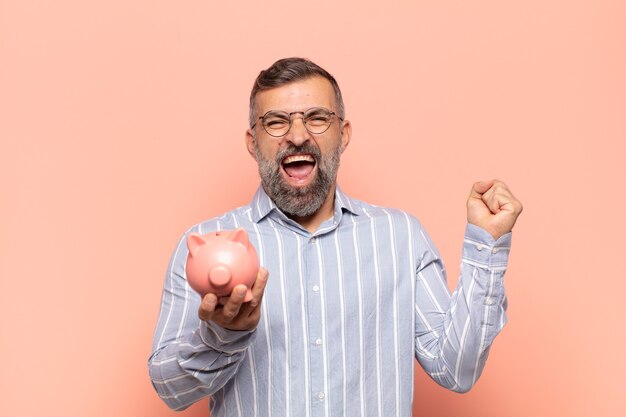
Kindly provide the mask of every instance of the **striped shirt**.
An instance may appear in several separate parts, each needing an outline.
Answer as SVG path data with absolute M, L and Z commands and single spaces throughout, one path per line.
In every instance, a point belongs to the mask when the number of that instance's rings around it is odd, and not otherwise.
M 463 246 L 460 278 L 457 289 L 450 295 L 441 258 L 418 220 L 405 212 L 366 204 L 336 190 L 334 215 L 311 233 L 284 215 L 260 187 L 250 204 L 192 227 L 178 242 L 167 271 L 149 367 L 152 382 L 160 397 L 173 409 L 180 410 L 209 395 L 211 416 L 324 416 L 329 417 L 408 416 L 412 414 L 414 357 L 435 382 L 458 393 L 470 390 L 482 372 L 492 342 L 506 322 L 506 299 L 503 282 L 510 246 L 510 233 L 495 241 L 487 231 L 468 224 Z M 255 331 L 231 331 L 198 319 L 199 295 L 188 286 L 185 275 L 187 233 L 234 229 L 245 227 L 263 265 L 270 273 L 264 296 L 260 321 Z

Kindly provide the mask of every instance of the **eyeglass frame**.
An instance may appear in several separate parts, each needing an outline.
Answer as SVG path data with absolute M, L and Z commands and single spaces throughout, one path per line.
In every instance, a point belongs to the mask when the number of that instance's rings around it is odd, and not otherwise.
M 333 122 L 333 117 L 337 117 L 342 123 L 344 120 L 344 118 L 340 117 L 337 113 L 326 108 L 321 106 L 312 107 L 304 111 L 299 111 L 289 112 L 278 110 L 268 110 L 263 116 L 259 116 L 256 121 L 252 125 L 249 129 L 254 129 L 258 122 L 258 121 L 263 119 L 270 113 L 275 112 L 287 114 L 289 119 L 289 127 L 286 132 L 280 135 L 274 135 L 268 131 L 263 123 L 261 123 L 264 131 L 269 135 L 275 138 L 279 138 L 284 136 L 288 134 L 291 129 L 293 125 L 293 115 L 298 113 L 302 115 L 302 121 L 305 128 L 307 132 L 313 135 L 319 135 L 325 133 L 329 129 Z M 305 113 L 315 109 L 320 109 L 324 110 L 328 112 L 331 118 L 327 128 L 321 132 L 311 132 L 307 126 L 307 124 L 304 118 Z

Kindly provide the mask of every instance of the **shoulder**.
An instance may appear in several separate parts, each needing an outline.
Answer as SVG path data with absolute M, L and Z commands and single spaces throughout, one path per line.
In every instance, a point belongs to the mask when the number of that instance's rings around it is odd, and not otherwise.
M 228 230 L 242 227 L 248 230 L 253 221 L 252 216 L 252 209 L 251 205 L 244 205 L 236 208 L 211 218 L 206 219 L 191 226 L 184 234 L 185 236 L 192 233 L 206 234 L 215 231 Z
M 423 226 L 417 217 L 407 211 L 396 208 L 372 204 L 355 198 L 348 197 L 351 210 L 359 221 L 388 222 L 396 227 L 408 230 L 413 233 L 423 230 Z
M 407 211 L 396 208 L 372 204 L 356 199 L 350 199 L 355 215 L 351 216 L 352 222 L 357 228 L 365 232 L 359 236 L 376 236 L 376 240 L 380 243 L 391 242 L 390 247 L 405 248 L 412 253 L 415 259 L 421 262 L 425 259 L 434 259 L 439 257 L 437 250 L 419 219 Z
M 369 203 L 352 197 L 348 197 L 351 206 L 356 214 L 362 215 L 367 218 L 384 217 L 390 217 L 400 219 L 405 219 L 411 222 L 419 223 L 419 221 L 413 214 L 401 209 Z

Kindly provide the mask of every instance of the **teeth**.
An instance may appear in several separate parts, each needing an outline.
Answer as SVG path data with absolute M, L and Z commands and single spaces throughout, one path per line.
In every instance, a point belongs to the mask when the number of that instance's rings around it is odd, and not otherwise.
M 282 163 L 287 164 L 295 162 L 305 161 L 310 162 L 314 162 L 314 158 L 310 155 L 293 155 L 284 159 Z

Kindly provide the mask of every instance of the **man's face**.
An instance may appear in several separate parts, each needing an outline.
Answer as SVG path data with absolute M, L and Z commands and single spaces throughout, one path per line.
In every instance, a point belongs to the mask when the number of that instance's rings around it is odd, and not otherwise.
M 328 130 L 321 134 L 312 134 L 307 131 L 299 114 L 294 114 L 290 131 L 282 137 L 272 137 L 265 131 L 259 120 L 254 129 L 246 132 L 247 148 L 259 164 L 259 171 L 264 189 L 277 206 L 286 213 L 298 217 L 306 217 L 316 212 L 334 191 L 341 154 L 349 142 L 351 131 L 350 123 L 346 121 L 342 122 L 335 116 Z M 256 118 L 271 110 L 290 112 L 302 112 L 315 107 L 323 107 L 333 111 L 337 110 L 334 91 L 329 81 L 322 77 L 315 77 L 258 93 L 255 99 L 255 108 Z

